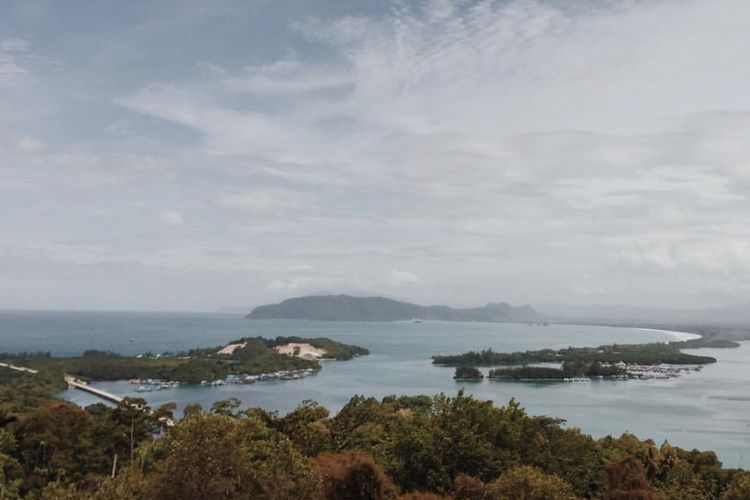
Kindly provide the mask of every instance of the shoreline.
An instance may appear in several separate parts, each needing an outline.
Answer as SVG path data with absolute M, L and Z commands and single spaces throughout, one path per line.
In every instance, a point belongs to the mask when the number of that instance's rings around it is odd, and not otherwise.
M 659 332 L 664 333 L 673 337 L 677 341 L 685 341 L 701 339 L 703 336 L 699 334 L 694 333 L 684 332 L 673 330 L 669 330 L 657 328 L 631 327 L 638 330 L 647 331 Z

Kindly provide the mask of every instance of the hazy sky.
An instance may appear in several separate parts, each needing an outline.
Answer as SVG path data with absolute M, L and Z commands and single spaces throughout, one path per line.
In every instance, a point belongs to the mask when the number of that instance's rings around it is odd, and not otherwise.
M 616 0 L 375 2 L 371 1 L 7 1 L 0 2 L 0 308 L 152 309 L 211 310 L 225 305 L 246 306 L 317 291 L 371 291 L 424 303 L 481 304 L 485 302 L 649 305 L 680 307 L 746 302 L 750 292 L 750 4 L 747 0 Z

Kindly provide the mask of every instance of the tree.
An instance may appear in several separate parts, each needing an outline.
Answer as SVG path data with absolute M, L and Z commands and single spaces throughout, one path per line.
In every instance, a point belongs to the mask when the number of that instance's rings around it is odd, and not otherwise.
M 170 430 L 165 437 L 154 444 L 156 460 L 145 466 L 144 498 L 159 498 L 164 500 L 194 498 L 264 498 L 268 499 L 315 498 L 319 490 L 319 479 L 317 474 L 287 438 L 254 418 L 239 419 L 226 415 L 199 414 L 183 420 Z
M 493 500 L 573 500 L 577 497 L 572 487 L 569 483 L 557 476 L 546 474 L 537 468 L 528 466 L 520 466 L 511 469 L 504 473 L 496 480 L 488 485 L 489 498 Z
M 327 409 L 313 401 L 303 401 L 295 410 L 278 420 L 276 425 L 306 456 L 316 456 L 322 452 L 331 449 L 332 441 L 328 417 L 329 413 Z
M 197 403 L 193 403 L 185 406 L 183 410 L 183 414 L 185 418 L 191 417 L 191 416 L 200 414 L 202 411 L 202 406 Z
M 490 493 L 486 484 L 479 479 L 463 474 L 459 474 L 454 481 L 453 488 L 453 496 L 454 500 L 490 500 Z
M 84 439 L 89 423 L 89 415 L 74 404 L 56 400 L 45 404 L 23 420 L 16 431 L 19 452 L 27 475 L 32 474 L 39 479 L 38 484 L 68 476 L 80 477 L 82 472 L 79 467 L 80 459 L 80 451 L 85 445 Z
M 152 439 L 153 434 L 160 428 L 157 420 L 153 418 L 149 407 L 143 398 L 124 398 L 117 406 L 111 414 L 111 419 L 116 428 L 114 435 L 115 441 L 114 452 L 122 459 L 134 457 L 137 446 L 141 443 Z
M 747 500 L 750 496 L 750 473 L 740 473 L 729 485 L 729 486 L 720 498 L 723 500 Z
M 313 460 L 313 464 L 319 471 L 323 479 L 323 491 L 326 498 L 332 500 L 378 500 L 395 499 L 396 491 L 391 481 L 374 461 L 371 456 L 363 452 L 352 451 L 343 453 L 326 453 Z
M 608 495 L 607 498 L 611 500 L 651 500 L 655 498 L 653 489 L 647 479 L 644 468 L 640 461 L 632 457 L 628 457 L 617 462 L 611 463 L 606 466 Z
M 211 410 L 214 414 L 221 415 L 234 415 L 237 408 L 240 406 L 241 402 L 238 398 L 232 397 L 230 399 L 217 401 L 212 406 Z

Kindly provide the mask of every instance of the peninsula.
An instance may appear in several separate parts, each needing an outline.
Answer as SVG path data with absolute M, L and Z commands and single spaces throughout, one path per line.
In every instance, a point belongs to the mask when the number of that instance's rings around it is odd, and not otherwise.
M 516 307 L 503 302 L 486 304 L 485 306 L 472 308 L 454 308 L 446 306 L 423 306 L 381 297 L 358 297 L 347 295 L 319 295 L 287 299 L 277 304 L 259 306 L 246 316 L 250 319 L 296 319 L 330 321 L 396 321 L 423 320 L 469 322 L 544 322 L 548 319 L 529 305 Z
M 209 385 L 222 385 L 226 383 L 251 383 L 262 380 L 291 380 L 305 377 L 320 370 L 320 360 L 347 360 L 370 353 L 366 348 L 345 344 L 326 338 L 280 337 L 274 339 L 254 337 L 235 340 L 223 346 L 195 349 L 174 353 L 146 353 L 136 356 L 126 356 L 106 351 L 88 350 L 79 356 L 65 357 L 54 357 L 47 353 L 0 353 L 0 385 L 18 389 L 22 393 L 12 400 L 27 401 L 30 395 L 35 395 L 37 400 L 65 387 L 66 374 L 80 381 L 102 381 L 129 380 L 138 386 L 138 392 L 150 391 L 154 386 L 159 389 L 176 387 L 179 383 Z M 0 397 L 0 410 L 4 406 Z

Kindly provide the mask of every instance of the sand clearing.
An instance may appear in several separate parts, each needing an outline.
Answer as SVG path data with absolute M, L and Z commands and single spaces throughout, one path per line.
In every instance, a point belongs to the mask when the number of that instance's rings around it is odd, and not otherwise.
M 325 356 L 326 352 L 325 350 L 317 348 L 307 343 L 290 343 L 275 347 L 276 351 L 281 354 L 285 354 L 291 356 L 295 356 L 306 359 L 319 359 Z
M 248 344 L 246 342 L 242 343 L 230 344 L 222 348 L 221 350 L 217 351 L 217 354 L 224 355 L 231 355 L 235 352 L 234 351 L 240 348 L 243 348 Z

